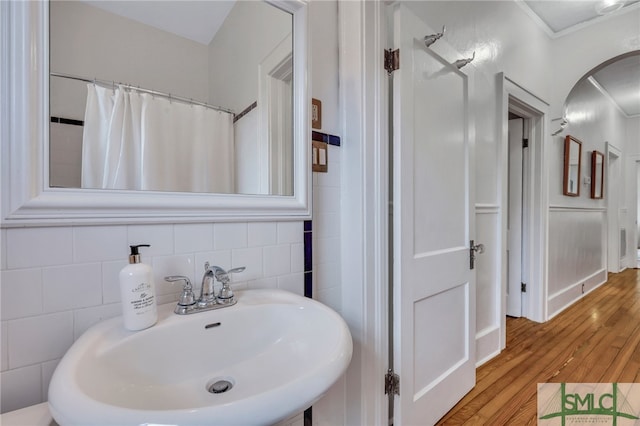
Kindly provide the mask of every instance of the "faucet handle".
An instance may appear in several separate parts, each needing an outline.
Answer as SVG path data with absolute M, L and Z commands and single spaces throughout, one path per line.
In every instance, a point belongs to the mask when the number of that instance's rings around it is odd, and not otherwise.
M 218 278 L 221 281 L 222 287 L 219 292 L 218 297 L 219 302 L 223 303 L 231 303 L 234 299 L 234 294 L 230 287 L 230 283 L 229 274 L 243 272 L 247 267 L 237 267 L 224 272 L 223 277 Z
M 189 278 L 185 276 L 178 276 L 167 276 L 163 279 L 168 282 L 175 282 L 184 281 L 183 290 L 178 302 L 178 306 L 188 306 L 196 304 L 195 296 L 193 292 L 193 288 L 191 282 Z

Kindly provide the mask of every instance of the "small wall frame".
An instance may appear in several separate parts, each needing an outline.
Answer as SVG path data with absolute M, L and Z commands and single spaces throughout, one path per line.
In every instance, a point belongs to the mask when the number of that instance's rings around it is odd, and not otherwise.
M 563 195 L 577 197 L 581 194 L 580 193 L 581 161 L 582 151 L 582 142 L 572 136 L 568 135 L 565 137 L 564 152 L 564 165 L 563 188 Z
M 594 150 L 591 155 L 591 199 L 602 199 L 604 195 L 604 157 L 603 153 L 598 151 Z

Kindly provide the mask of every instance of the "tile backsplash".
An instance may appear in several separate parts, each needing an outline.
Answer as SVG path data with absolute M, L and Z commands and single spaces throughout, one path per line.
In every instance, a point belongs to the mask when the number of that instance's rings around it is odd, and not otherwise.
M 194 224 L 90 226 L 80 226 L 2 229 L 1 303 L 1 365 L 0 382 L 2 387 L 0 412 L 5 412 L 46 401 L 49 381 L 58 362 L 72 343 L 88 328 L 99 321 L 121 314 L 118 273 L 128 262 L 129 245 L 147 243 L 152 247 L 141 249 L 142 261 L 151 265 L 154 271 L 157 299 L 160 304 L 176 301 L 181 287 L 163 281 L 165 275 L 184 275 L 189 276 L 198 294 L 205 261 L 227 268 L 246 266 L 246 271 L 233 275 L 234 288 L 282 288 L 302 295 L 304 291 L 304 256 L 303 221 L 290 222 L 210 223 Z

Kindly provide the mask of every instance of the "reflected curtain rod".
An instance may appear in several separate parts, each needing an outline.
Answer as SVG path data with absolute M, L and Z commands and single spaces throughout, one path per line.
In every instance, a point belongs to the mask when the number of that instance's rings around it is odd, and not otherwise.
M 178 101 L 201 106 L 235 115 L 233 110 L 196 101 L 192 99 L 171 95 L 173 94 L 137 87 L 132 85 L 97 79 L 89 79 L 69 74 L 50 72 L 50 76 L 70 79 L 107 86 L 111 86 L 115 87 L 117 85 L 128 89 L 132 89 L 137 91 L 167 98 L 170 100 L 176 100 Z

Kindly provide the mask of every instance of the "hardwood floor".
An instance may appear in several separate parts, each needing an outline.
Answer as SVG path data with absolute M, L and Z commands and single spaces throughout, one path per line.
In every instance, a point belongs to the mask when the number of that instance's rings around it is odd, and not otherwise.
M 507 318 L 507 347 L 500 355 L 478 368 L 475 388 L 437 424 L 444 425 L 536 425 L 537 383 L 552 382 L 587 383 L 640 382 L 640 273 L 638 269 L 628 269 L 620 274 L 609 274 L 608 282 L 595 290 L 551 320 L 541 325 L 523 318 Z

